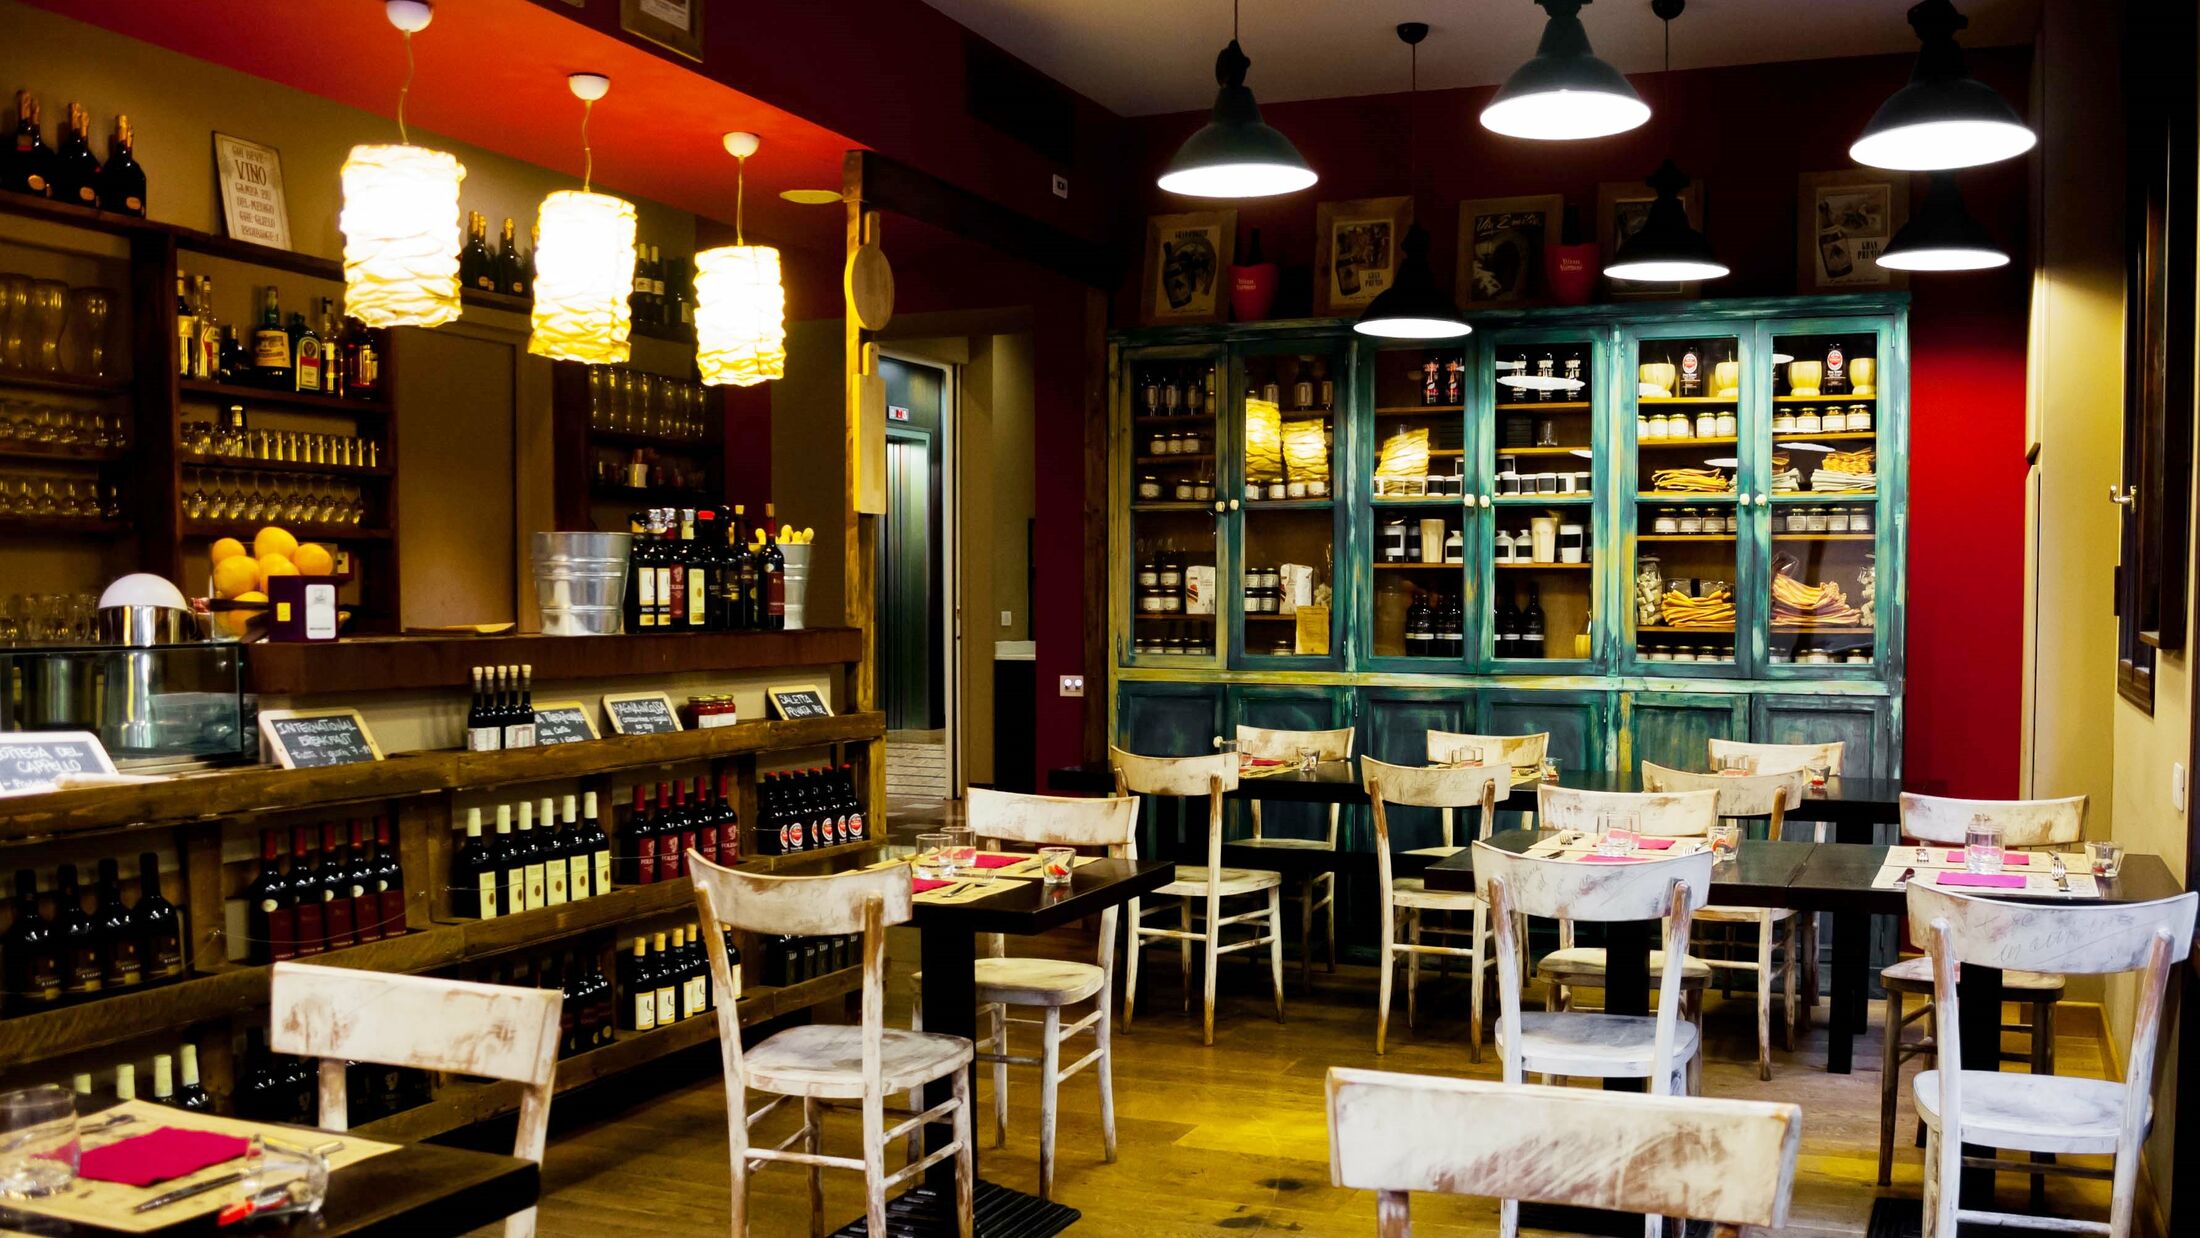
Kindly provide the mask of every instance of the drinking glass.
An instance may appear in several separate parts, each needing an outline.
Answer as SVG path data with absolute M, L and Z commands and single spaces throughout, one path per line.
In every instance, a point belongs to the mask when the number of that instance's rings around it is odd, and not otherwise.
M 67 321 L 67 347 L 64 351 L 64 363 L 69 373 L 84 378 L 103 378 L 108 376 L 108 333 L 114 294 L 106 288 L 88 287 L 73 290 L 69 295 L 69 311 Z
M 1711 828 L 1710 839 L 1715 861 L 1721 863 L 1730 862 L 1736 858 L 1740 836 L 1740 826 L 1733 822 L 1720 822 Z
M 2106 840 L 2091 840 L 2085 844 L 2090 870 L 2096 877 L 2113 878 L 2119 876 L 2124 850 L 2122 843 Z
M 1313 747 L 1299 747 L 1296 752 L 1298 770 L 1303 773 L 1311 773 L 1315 771 L 1321 760 L 1321 754 L 1320 749 Z
M 29 294 L 29 329 L 26 334 L 26 367 L 35 373 L 52 374 L 60 371 L 60 341 L 65 322 L 68 287 L 64 282 L 50 280 L 32 280 Z
M 1965 866 L 1968 873 L 1995 874 L 2002 872 L 2004 865 L 2004 851 L 2000 827 L 1982 818 L 1976 818 L 1967 826 L 1965 836 Z
M 1039 851 L 1042 880 L 1045 886 L 1067 886 L 1070 882 L 1076 854 L 1073 848 L 1057 846 L 1041 847 Z
M 1733 776 L 1744 776 L 1756 774 L 1757 760 L 1753 755 L 1729 753 L 1723 754 L 1716 759 L 1716 772 L 1722 775 Z
M 1599 813 L 1597 854 L 1609 857 L 1624 857 L 1634 855 L 1639 847 L 1639 817 L 1632 813 Z
M 949 827 L 944 832 L 947 836 L 947 863 L 955 874 L 976 871 L 977 852 L 975 831 L 968 827 Z
M 1822 788 L 1826 786 L 1830 777 L 1831 766 L 1823 760 L 1815 760 L 1807 763 L 1805 767 L 1809 775 L 1810 784 L 1816 788 Z
M 245 1159 L 245 1178 L 239 1187 L 241 1203 L 224 1212 L 223 1223 L 228 1223 L 231 1212 L 242 1211 L 244 1216 L 259 1219 L 318 1214 L 325 1200 L 328 1178 L 327 1158 L 307 1148 L 269 1140 L 258 1134 L 252 1136 Z
M 80 1151 L 73 1093 L 61 1086 L 49 1084 L 0 1094 L 0 1195 L 15 1198 L 39 1198 L 68 1190 L 78 1174 Z
M 26 341 L 30 332 L 29 300 L 32 281 L 28 275 L 17 273 L 0 274 L 0 368 L 19 370 L 26 368 Z
M 917 835 L 917 849 L 914 861 L 915 876 L 926 879 L 945 880 L 952 876 L 952 869 L 948 859 L 949 837 L 946 832 L 930 832 Z

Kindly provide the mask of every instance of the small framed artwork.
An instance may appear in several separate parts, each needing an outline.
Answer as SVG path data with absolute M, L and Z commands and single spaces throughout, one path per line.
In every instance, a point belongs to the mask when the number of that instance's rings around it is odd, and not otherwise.
M 1220 323 L 1227 316 L 1226 270 L 1234 261 L 1236 210 L 1226 209 L 1149 217 L 1143 267 L 1142 290 L 1143 317 L 1150 324 Z
M 1598 233 L 1602 263 L 1610 266 L 1622 242 L 1641 229 L 1658 194 L 1645 182 L 1601 182 L 1598 201 Z M 1617 299 L 1692 298 L 1699 294 L 1700 281 L 1665 283 L 1606 279 L 1607 294 Z M 1691 224 L 1700 230 L 1704 226 L 1702 186 L 1692 183 L 1678 195 Z
M 1464 201 L 1460 204 L 1456 296 L 1464 308 L 1489 308 L 1529 304 L 1544 298 L 1544 253 L 1547 243 L 1557 236 L 1564 198 L 1556 194 Z
M 703 59 L 702 44 L 703 0 L 621 0 L 621 28 L 627 32 L 673 50 L 699 63 Z
M 1906 221 L 1910 191 L 1908 175 L 1861 168 L 1799 175 L 1797 203 L 1797 291 L 1804 294 L 1869 289 L 1903 289 L 1908 285 L 1906 272 L 1878 266 L 1877 258 Z
M 1413 220 L 1413 200 L 1409 195 L 1319 204 L 1317 214 L 1314 313 L 1318 318 L 1357 314 L 1394 282 L 1404 237 Z
M 270 147 L 215 131 L 213 141 L 227 237 L 286 250 L 292 248 L 279 152 Z

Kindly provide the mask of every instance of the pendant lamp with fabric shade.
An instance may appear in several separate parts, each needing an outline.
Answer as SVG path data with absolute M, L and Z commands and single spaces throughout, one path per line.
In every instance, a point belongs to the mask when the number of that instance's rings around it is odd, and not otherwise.
M 1625 132 L 1643 125 L 1652 114 L 1623 74 L 1593 53 L 1578 11 L 1591 0 L 1535 0 L 1549 15 L 1535 54 L 1506 80 L 1479 117 L 1483 127 L 1505 136 L 1541 140 L 1582 140 Z
M 585 169 L 582 189 L 552 192 L 539 207 L 529 353 L 555 359 L 597 364 L 621 364 L 628 360 L 637 215 L 633 204 L 617 197 L 591 192 L 592 150 L 588 143 L 588 117 L 594 102 L 608 94 L 609 78 L 582 72 L 568 77 L 569 89 L 585 103 L 581 130 Z
M 403 111 L 413 76 L 412 35 L 428 26 L 434 12 L 428 0 L 387 0 L 384 13 L 404 37 L 407 70 L 396 111 L 399 144 L 364 144 L 351 148 L 340 174 L 342 197 L 339 226 L 344 235 L 345 313 L 371 327 L 413 326 L 434 327 L 460 317 L 459 256 L 462 240 L 459 193 L 466 171 L 451 154 L 410 144 Z
M 1252 92 L 1244 83 L 1251 62 L 1237 40 L 1237 6 L 1234 0 L 1232 41 L 1217 56 L 1215 73 L 1219 89 L 1210 122 L 1190 136 L 1178 150 L 1156 182 L 1163 191 L 1194 197 L 1226 199 L 1269 197 L 1301 190 L 1314 184 L 1318 177 L 1288 138 L 1264 122 Z
M 1889 170 L 1928 171 L 1978 166 L 2022 155 L 2036 144 L 2037 136 L 2002 96 L 1970 75 L 1954 33 L 1969 25 L 1948 0 L 1923 0 L 1908 11 L 1908 20 L 1923 44 L 1909 82 L 1883 103 L 1849 153 L 1860 164 Z
M 1376 296 L 1353 325 L 1359 334 L 1388 339 L 1427 340 L 1459 338 L 1473 330 L 1452 297 L 1441 290 L 1427 256 L 1430 236 L 1417 222 L 1409 227 L 1401 243 L 1401 257 L 1392 285 Z M 1408 152 L 1409 180 L 1416 146 L 1414 105 L 1417 99 L 1417 48 L 1430 31 L 1426 23 L 1400 23 L 1396 34 L 1409 47 Z
M 735 132 L 724 135 L 724 145 L 737 158 L 736 244 L 712 248 L 697 255 L 695 280 L 698 365 L 703 384 L 748 386 L 785 376 L 784 294 L 779 251 L 775 247 L 747 245 L 743 229 L 746 159 L 758 149 L 761 139 L 753 133 Z

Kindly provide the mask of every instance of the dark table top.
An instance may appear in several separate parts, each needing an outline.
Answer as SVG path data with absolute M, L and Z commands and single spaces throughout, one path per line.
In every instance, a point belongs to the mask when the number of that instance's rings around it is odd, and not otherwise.
M 1036 879 L 1013 879 L 1012 888 L 965 903 L 914 903 L 911 924 L 918 928 L 944 928 L 962 931 L 1022 935 L 1041 933 L 1153 892 L 1173 880 L 1175 864 L 1166 860 L 1101 858 L 1075 867 L 1068 887 L 1049 887 Z

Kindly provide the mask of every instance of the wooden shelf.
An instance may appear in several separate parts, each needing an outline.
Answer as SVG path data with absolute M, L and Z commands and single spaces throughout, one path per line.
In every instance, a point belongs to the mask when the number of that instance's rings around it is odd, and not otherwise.
M 261 529 L 271 525 L 279 525 L 302 541 L 360 542 L 390 540 L 392 534 L 388 529 L 368 526 L 306 524 L 272 517 L 264 517 L 257 520 L 242 518 L 235 520 L 185 519 L 180 526 L 180 535 L 186 539 L 209 539 L 228 536 L 248 540 Z
M 1140 455 L 1134 458 L 1134 464 L 1142 467 L 1165 466 L 1179 463 L 1202 462 L 1211 462 L 1216 458 L 1213 452 L 1205 453 L 1176 453 L 1159 456 Z
M 1576 493 L 1572 494 L 1530 494 L 1497 496 L 1493 500 L 1494 505 L 1503 507 L 1586 505 L 1594 502 L 1595 495 Z
M 1723 625 L 1678 627 L 1657 625 L 1636 627 L 1635 631 L 1639 634 L 1702 635 L 1732 634 L 1735 630 L 1734 624 Z
M 0 194 L 0 213 L 82 227 L 117 235 L 130 235 L 168 230 L 143 218 L 13 193 Z
M 297 410 L 352 416 L 385 416 L 390 410 L 386 401 L 345 398 L 313 392 L 293 391 L 231 384 L 208 380 L 181 379 L 178 388 L 187 401 L 195 398 L 214 401 L 228 401 Z
M 1501 413 L 1567 412 L 1589 412 L 1593 406 L 1590 401 L 1553 401 L 1551 402 L 1506 402 L 1494 404 L 1495 411 Z
M 1792 533 L 1774 532 L 1771 536 L 1775 542 L 1872 542 L 1876 540 L 1876 534 L 1871 532 L 1855 533 Z
M 633 323 L 630 330 L 632 336 L 662 341 L 692 348 L 696 345 L 695 327 L 691 324 L 661 324 Z M 504 298 L 508 300 L 519 300 L 519 298 Z
M 1417 570 L 1439 570 L 1457 572 L 1463 570 L 1463 563 L 1377 562 L 1372 565 L 1376 570 L 1400 571 Z
M 1738 444 L 1739 439 L 1734 436 L 1714 436 L 1710 437 L 1670 438 L 1649 439 L 1637 437 L 1636 447 L 1642 450 L 1668 448 L 1732 445 Z
M 1645 502 L 1684 503 L 1716 503 L 1725 504 L 1738 502 L 1738 493 L 1710 494 L 1694 492 L 1667 493 L 1651 491 L 1652 492 L 1638 492 L 1638 501 Z
M 248 662 L 251 690 L 264 696 L 391 690 L 446 689 L 457 701 L 473 665 L 531 664 L 539 693 L 555 681 L 582 678 L 610 678 L 685 672 L 850 664 L 860 660 L 864 634 L 855 629 L 834 627 L 762 632 L 711 632 L 584 636 L 398 636 L 349 639 L 331 644 L 275 643 L 253 646 Z
M 1214 514 L 1214 500 L 1175 501 L 1171 500 L 1150 500 L 1131 503 L 1130 509 L 1135 512 L 1159 513 L 1164 512 L 1203 512 Z
M 1821 433 L 1795 431 L 1776 433 L 1773 438 L 1775 445 L 1806 442 L 1866 442 L 1876 440 L 1877 436 L 1874 431 Z
M 1874 403 L 1877 397 L 1875 393 L 1866 395 L 1814 396 L 1804 396 L 1788 395 L 1774 397 L 1774 403 L 1781 405 L 1794 405 L 1803 404 L 1816 405 L 1839 404 L 1845 406 L 1852 403 Z
M 1497 561 L 1492 565 L 1499 569 L 1545 571 L 1588 571 L 1595 566 L 1592 562 L 1574 563 L 1550 562 L 1519 562 Z
M 1731 406 L 1739 403 L 1739 397 L 1651 397 L 1637 396 L 1636 403 L 1641 406 Z
M 1496 448 L 1496 454 L 1514 456 L 1540 457 L 1575 455 L 1593 451 L 1587 444 L 1578 446 L 1541 446 Z
M 720 450 L 720 446 L 705 439 L 674 439 L 647 433 L 590 427 L 587 436 L 591 443 L 627 445 L 681 453 L 714 454 Z
M 177 246 L 181 250 L 268 267 L 323 280 L 343 282 L 344 274 L 341 261 L 180 228 L 173 228 Z
M 364 467 L 297 461 L 284 461 L 179 453 L 176 460 L 182 467 L 226 471 L 265 473 L 295 473 L 371 479 L 391 477 L 393 470 L 386 466 Z
M 1257 511 L 1309 511 L 1330 510 L 1334 505 L 1333 500 L 1326 498 L 1309 498 L 1305 499 L 1266 500 L 1245 500 L 1242 505 L 1244 510 Z
M 0 441 L 0 459 L 55 464 L 73 464 L 96 465 L 111 463 L 127 458 L 129 448 L 109 447 L 105 448 L 58 444 L 48 445 L 30 444 L 15 440 Z
M 1295 624 L 1297 620 L 1297 614 L 1264 613 L 1250 613 L 1240 616 L 1246 622 L 1286 622 Z
M 1198 414 L 1158 414 L 1154 415 L 1140 414 L 1133 417 L 1133 423 L 1141 425 L 1171 425 L 1183 428 L 1210 428 L 1215 420 L 1214 413 L 1200 413 Z
M 102 518 L 49 515 L 0 515 L 0 533 L 25 536 L 58 536 L 96 538 L 112 538 L 126 536 L 133 530 L 129 522 Z
M 1135 620 L 1202 623 L 1213 623 L 1217 617 L 1211 613 L 1152 613 L 1134 612 L 1133 616 Z
M 1857 492 L 1820 492 L 1803 491 L 1771 493 L 1770 500 L 1775 503 L 1845 502 L 1858 503 L 1876 503 L 1880 497 L 1877 491 Z
M 1444 405 L 1425 405 L 1379 406 L 1374 410 L 1376 416 L 1382 417 L 1397 416 L 1420 416 L 1454 414 L 1463 413 L 1464 407 L 1460 404 L 1448 404 Z
M 1738 534 L 1720 533 L 1722 534 L 1643 534 L 1636 537 L 1638 542 L 1680 543 L 1701 542 L 1714 542 L 1731 543 L 1737 540 Z
M 46 375 L 0 369 L 0 390 L 34 391 L 82 396 L 92 398 L 110 398 L 129 394 L 134 384 L 128 379 L 92 379 L 59 375 Z
M 1460 508 L 1464 506 L 1465 495 L 1447 496 L 1377 496 L 1370 499 L 1371 506 L 1378 508 Z
M 1845 626 L 1785 625 L 1775 622 L 1769 626 L 1769 634 L 1775 638 L 1782 635 L 1808 636 L 1813 635 L 1877 635 L 1877 629 L 1869 626 Z

